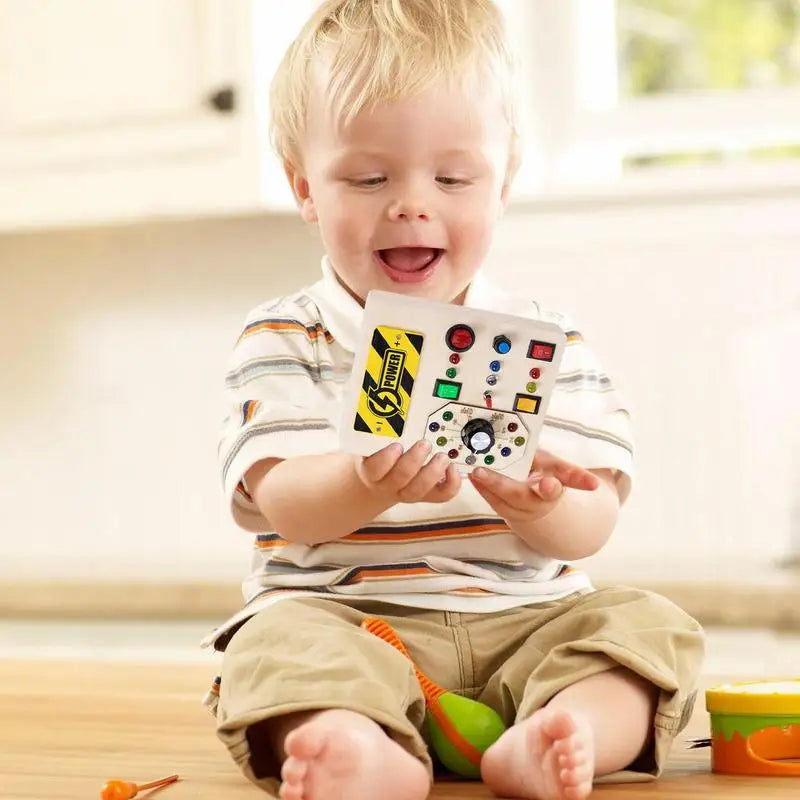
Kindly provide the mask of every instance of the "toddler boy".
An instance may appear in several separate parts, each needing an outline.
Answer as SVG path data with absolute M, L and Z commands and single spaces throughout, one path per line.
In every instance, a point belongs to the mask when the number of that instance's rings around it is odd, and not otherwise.
M 287 53 L 273 83 L 273 136 L 304 221 L 318 225 L 326 253 L 319 283 L 257 307 L 246 320 L 226 382 L 230 404 L 220 450 L 224 483 L 237 524 L 255 534 L 253 573 L 245 584 L 246 607 L 211 637 L 224 654 L 217 712 L 218 733 L 249 779 L 286 800 L 424 800 L 434 771 L 424 734 L 424 700 L 410 664 L 400 653 L 359 627 L 366 615 L 382 616 L 395 628 L 422 671 L 441 686 L 491 705 L 510 727 L 482 758 L 482 779 L 496 794 L 508 797 L 581 800 L 597 779 L 640 780 L 659 774 L 672 740 L 687 720 L 703 649 L 698 623 L 663 598 L 627 587 L 598 591 L 569 563 L 598 551 L 610 536 L 632 481 L 632 449 L 628 412 L 581 337 L 563 316 L 541 309 L 532 299 L 494 289 L 479 275 L 519 159 L 511 65 L 498 9 L 488 0 L 329 0 L 321 4 Z M 406 450 L 394 444 L 365 459 L 337 451 L 343 387 L 352 369 L 363 304 L 372 288 L 554 321 L 567 331 L 568 343 L 531 474 L 525 482 L 482 468 L 463 479 L 443 453 L 431 459 L 424 441 Z

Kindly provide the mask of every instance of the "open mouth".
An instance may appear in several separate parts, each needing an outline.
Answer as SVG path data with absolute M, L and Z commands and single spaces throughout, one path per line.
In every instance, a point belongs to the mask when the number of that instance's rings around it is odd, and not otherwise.
M 417 282 L 426 278 L 432 273 L 446 251 L 440 248 L 418 247 L 399 247 L 375 251 L 375 256 L 385 271 L 392 280 L 399 282 Z

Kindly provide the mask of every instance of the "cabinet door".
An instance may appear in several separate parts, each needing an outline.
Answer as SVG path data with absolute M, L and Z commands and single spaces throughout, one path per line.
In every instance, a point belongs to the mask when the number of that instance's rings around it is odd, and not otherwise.
M 211 212 L 253 207 L 259 193 L 258 147 L 252 104 L 251 4 L 244 0 L 5 0 L 0 5 L 0 227 L 19 227 L 179 213 Z

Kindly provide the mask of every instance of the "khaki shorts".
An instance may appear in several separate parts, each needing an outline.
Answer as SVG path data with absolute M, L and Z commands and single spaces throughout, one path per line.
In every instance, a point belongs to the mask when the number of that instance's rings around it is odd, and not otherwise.
M 565 687 L 592 675 L 623 665 L 660 689 L 651 750 L 625 771 L 602 777 L 602 781 L 640 781 L 655 778 L 662 770 L 674 737 L 687 723 L 694 703 L 694 687 L 703 656 L 703 638 L 699 624 L 664 597 L 636 589 L 619 587 L 495 613 L 473 614 L 416 609 L 372 601 L 301 598 L 283 600 L 250 618 L 232 637 L 224 654 L 217 719 L 217 733 L 247 777 L 268 792 L 278 793 L 280 765 L 272 751 L 251 758 L 247 727 L 281 715 L 327 708 L 345 708 L 364 714 L 383 726 L 390 736 L 425 765 L 433 777 L 433 767 L 424 733 L 425 705 L 423 695 L 407 658 L 359 625 L 366 616 L 379 616 L 393 626 L 423 673 L 442 687 L 487 704 L 498 712 L 507 726 L 525 719 Z

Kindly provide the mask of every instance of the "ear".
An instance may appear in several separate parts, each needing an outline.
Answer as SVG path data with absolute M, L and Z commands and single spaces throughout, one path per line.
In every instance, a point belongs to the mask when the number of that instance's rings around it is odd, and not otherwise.
M 318 219 L 315 204 L 310 192 L 310 186 L 307 179 L 296 166 L 287 161 L 284 164 L 284 169 L 288 180 L 298 205 L 303 220 L 309 223 L 316 223 Z

